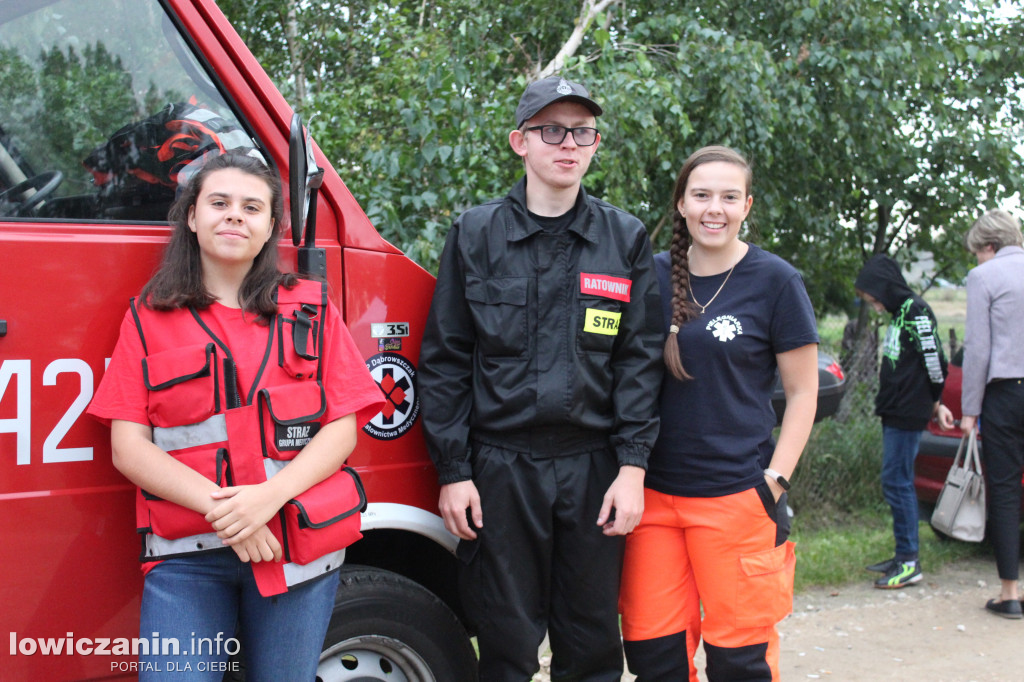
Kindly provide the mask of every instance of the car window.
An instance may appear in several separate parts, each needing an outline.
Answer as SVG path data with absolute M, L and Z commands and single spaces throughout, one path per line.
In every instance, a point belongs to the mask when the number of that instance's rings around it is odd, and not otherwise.
M 256 146 L 159 4 L 134 0 L 6 0 L 0 4 L 0 219 L 164 222 L 177 187 L 199 165 L 192 162 L 215 150 Z

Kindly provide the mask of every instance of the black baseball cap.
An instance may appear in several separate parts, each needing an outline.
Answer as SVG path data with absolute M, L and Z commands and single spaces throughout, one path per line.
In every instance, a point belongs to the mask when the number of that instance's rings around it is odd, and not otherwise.
M 516 111 L 516 128 L 521 127 L 524 122 L 530 119 L 548 105 L 561 101 L 570 101 L 579 103 L 585 106 L 596 116 L 600 116 L 603 112 L 602 108 L 591 98 L 588 91 L 583 85 L 569 81 L 560 76 L 551 76 L 541 80 L 533 82 L 528 85 L 521 98 Z

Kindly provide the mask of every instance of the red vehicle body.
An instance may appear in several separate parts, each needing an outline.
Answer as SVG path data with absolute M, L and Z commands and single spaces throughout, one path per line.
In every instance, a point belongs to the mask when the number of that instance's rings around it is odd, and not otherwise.
M 111 208 L 99 173 L 80 168 L 82 154 L 65 154 L 60 135 L 106 124 L 105 137 L 132 121 L 91 114 L 89 107 L 105 107 L 121 97 L 159 107 L 174 99 L 207 101 L 246 135 L 288 184 L 295 139 L 288 139 L 292 110 L 212 0 L 5 0 L 0 3 L 0 89 L 0 256 L 0 601 L 0 680 L 97 679 L 133 675 L 134 654 L 99 653 L 99 642 L 137 637 L 142 578 L 138 560 L 140 544 L 134 528 L 133 487 L 110 465 L 109 430 L 83 414 L 113 349 L 126 304 L 148 279 L 169 236 L 164 204 L 155 201 L 149 214 L 129 201 Z M 321 679 L 463 680 L 474 653 L 459 620 L 453 584 L 455 538 L 446 532 L 436 512 L 438 489 L 420 431 L 415 376 L 420 340 L 434 284 L 432 276 L 380 237 L 329 161 L 315 147 L 311 154 L 324 173 L 316 204 L 316 240 L 332 295 L 376 379 L 391 402 L 364 431 L 349 462 L 360 472 L 370 503 L 363 517 L 364 539 L 350 547 L 320 673 Z M 100 84 L 121 83 L 105 77 L 57 94 L 45 66 L 63 63 L 63 83 L 76 78 L 76 64 L 130 74 L 131 87 L 91 100 Z M 81 116 L 82 126 L 49 124 L 63 106 Z M 286 237 L 281 255 L 284 268 L 295 269 L 298 251 Z M 61 154 L 78 161 L 50 174 Z M 152 70 L 172 67 L 177 75 L 165 78 Z
M 957 426 L 948 431 L 941 430 L 936 422 L 929 422 L 927 429 L 923 435 L 915 465 L 915 488 L 923 519 L 929 519 L 956 454 L 963 432 Z M 942 396 L 942 403 L 950 409 L 957 424 L 962 415 L 961 403 L 962 381 L 963 377 L 962 360 L 963 352 L 961 348 L 951 359 Z M 982 437 L 984 432 L 983 423 L 979 432 L 979 451 L 984 459 Z M 1022 499 L 1022 511 L 1024 511 L 1024 499 Z
M 958 425 L 948 431 L 942 431 L 936 422 L 930 421 L 923 435 L 915 465 L 915 486 L 919 503 L 928 516 L 921 518 L 930 518 L 930 511 L 934 506 L 957 451 L 958 446 L 963 434 Z M 941 402 L 949 408 L 958 424 L 962 415 L 960 399 L 962 386 L 962 369 L 961 364 L 962 352 L 949 363 L 948 371 Z

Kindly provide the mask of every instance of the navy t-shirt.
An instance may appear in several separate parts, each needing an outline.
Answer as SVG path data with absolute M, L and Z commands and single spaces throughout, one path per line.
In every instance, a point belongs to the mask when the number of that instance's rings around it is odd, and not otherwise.
M 682 382 L 665 373 L 660 396 L 661 430 L 650 459 L 645 485 L 662 493 L 692 497 L 725 496 L 755 487 L 761 481 L 774 449 L 772 434 L 776 418 L 770 402 L 776 374 L 776 354 L 819 342 L 815 318 L 801 275 L 784 260 L 751 244 L 746 255 L 740 260 L 722 290 L 703 314 L 683 325 L 678 335 L 683 366 L 694 379 Z M 671 317 L 670 257 L 666 251 L 655 256 L 666 331 Z M 708 277 L 691 276 L 694 297 L 704 304 L 713 297 L 727 275 L 723 273 Z

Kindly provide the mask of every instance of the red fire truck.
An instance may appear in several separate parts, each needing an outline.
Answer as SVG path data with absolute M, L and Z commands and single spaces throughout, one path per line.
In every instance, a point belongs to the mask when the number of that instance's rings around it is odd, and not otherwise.
M 292 239 L 283 239 L 281 258 L 286 268 L 322 272 L 366 362 L 389 402 L 366 427 L 349 462 L 360 472 L 370 502 L 363 516 L 363 539 L 349 548 L 319 673 L 321 680 L 410 680 L 452 682 L 471 679 L 475 654 L 462 623 L 454 585 L 455 541 L 436 514 L 437 483 L 421 437 L 416 376 L 420 341 L 434 278 L 380 237 L 329 161 L 303 134 L 289 106 L 212 0 L 0 0 L 0 636 L 0 680 L 97 679 L 135 675 L 126 641 L 136 638 L 142 580 L 138 561 L 140 542 L 134 530 L 133 487 L 111 466 L 109 431 L 84 414 L 112 351 L 127 302 L 147 281 L 170 234 L 165 218 L 178 180 L 195 160 L 219 148 L 246 146 L 276 168 L 291 190 Z

